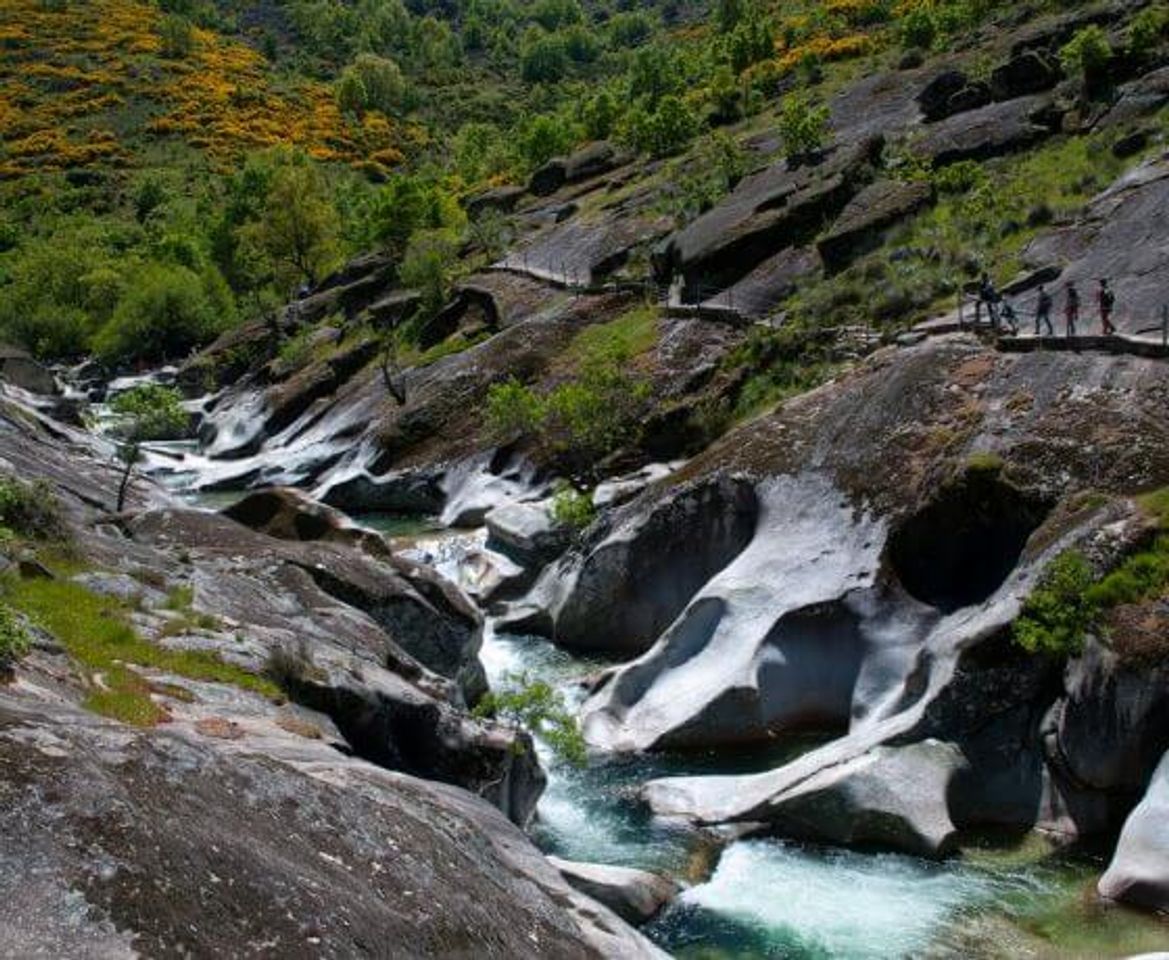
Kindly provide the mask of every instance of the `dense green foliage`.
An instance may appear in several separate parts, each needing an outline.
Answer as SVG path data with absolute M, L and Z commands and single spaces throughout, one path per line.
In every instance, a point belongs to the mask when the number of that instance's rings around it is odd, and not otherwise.
M 7 604 L 0 603 L 0 683 L 8 675 L 19 661 L 31 651 L 32 643 L 28 631 Z
M 1066 551 L 1053 560 L 1044 572 L 1039 583 L 1028 599 L 1013 628 L 1013 636 L 1016 643 L 1029 652 L 1065 656 L 1073 655 L 1079 652 L 1088 633 L 1094 629 L 1099 613 L 1099 606 L 1090 595 L 1093 579 L 1093 570 L 1083 555 L 1075 551 Z
M 529 733 L 545 744 L 561 759 L 579 767 L 587 761 L 586 747 L 575 718 L 569 711 L 561 694 L 546 682 L 532 680 L 527 674 L 507 674 L 499 690 L 489 692 L 481 699 L 474 712 L 477 717 L 491 717 Z
M 581 532 L 592 523 L 596 516 L 596 511 L 591 494 L 580 492 L 566 482 L 562 482 L 557 488 L 552 499 L 551 514 L 554 521 L 574 532 Z
M 127 440 L 133 442 L 176 439 L 184 434 L 190 418 L 183 408 L 181 395 L 176 390 L 156 384 L 144 384 L 118 395 L 111 404 L 112 410 L 121 420 L 119 433 Z
M 16 538 L 40 540 L 59 540 L 65 537 L 65 529 L 58 500 L 46 482 L 27 483 L 9 475 L 0 474 L 0 542 Z

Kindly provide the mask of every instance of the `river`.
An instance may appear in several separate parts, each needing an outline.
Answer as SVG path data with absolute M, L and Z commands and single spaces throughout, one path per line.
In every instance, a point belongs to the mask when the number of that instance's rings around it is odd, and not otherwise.
M 681 825 L 655 820 L 637 798 L 638 787 L 648 779 L 666 774 L 739 773 L 771 768 L 795 757 L 818 741 L 793 738 L 763 750 L 624 757 L 593 756 L 583 768 L 558 759 L 544 743 L 536 744 L 549 780 L 531 834 L 544 851 L 571 859 L 644 868 L 670 875 L 684 887 L 682 894 L 643 930 L 664 949 L 683 960 L 720 960 L 724 958 L 783 958 L 787 960 L 1006 957 L 1119 957 L 1166 949 L 1169 933 L 1164 923 L 1121 908 L 1104 908 L 1093 897 L 1094 881 L 1104 866 L 1100 857 L 1058 855 L 1034 837 L 1011 843 L 991 840 L 965 848 L 961 855 L 939 864 L 895 854 L 850 852 L 769 839 L 724 840 Z M 488 618 L 480 657 L 493 687 L 515 673 L 547 681 L 561 690 L 570 706 L 581 702 L 584 678 L 611 664 L 576 658 L 541 638 L 500 634 Z M 430 518 L 362 516 L 355 519 L 385 534 L 401 552 L 430 565 L 457 584 L 474 574 L 463 559 L 484 545 L 484 531 L 444 531 Z M 165 463 L 191 447 L 172 443 L 157 451 L 160 477 L 182 495 L 190 475 Z M 193 505 L 218 510 L 241 494 L 186 495 Z

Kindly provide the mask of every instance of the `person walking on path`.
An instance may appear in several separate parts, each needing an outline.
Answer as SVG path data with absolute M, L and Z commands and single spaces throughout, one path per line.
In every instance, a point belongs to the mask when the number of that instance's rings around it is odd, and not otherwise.
M 1066 296 L 1065 315 L 1067 336 L 1071 338 L 1077 335 L 1076 328 L 1079 316 L 1080 299 L 1078 291 L 1073 282 L 1069 281 L 1066 287 Z
M 990 323 L 995 333 L 999 332 L 1000 320 L 998 306 L 1001 298 L 990 279 L 988 273 L 984 271 L 981 276 L 978 290 L 979 306 L 985 305 Z M 976 308 L 976 326 L 979 319 L 979 312 Z
M 1098 301 L 1099 312 L 1104 336 L 1111 336 L 1117 333 L 1111 319 L 1115 303 L 1115 296 L 1109 285 L 1107 277 L 1099 280 Z
M 1035 317 L 1034 333 L 1037 338 L 1041 333 L 1041 323 L 1045 324 L 1048 337 L 1054 335 L 1051 319 L 1051 312 L 1054 306 L 1052 297 L 1043 284 L 1039 287 Z

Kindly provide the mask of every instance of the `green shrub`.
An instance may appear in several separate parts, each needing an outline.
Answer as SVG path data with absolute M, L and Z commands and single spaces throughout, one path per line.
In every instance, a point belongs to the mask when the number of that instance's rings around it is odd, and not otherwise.
M 1139 58 L 1145 57 L 1156 49 L 1164 38 L 1169 27 L 1169 8 L 1159 3 L 1141 10 L 1133 19 L 1128 30 L 1127 44 L 1129 54 Z
M 901 44 L 908 49 L 917 49 L 928 50 L 933 46 L 937 39 L 939 31 L 939 26 L 934 12 L 930 7 L 918 6 L 907 12 L 900 22 Z
M 634 109 L 627 115 L 624 140 L 637 150 L 659 158 L 679 152 L 698 132 L 699 120 L 680 97 L 671 94 L 661 98 L 652 112 L 640 107 Z
M 559 758 L 577 766 L 583 766 L 587 761 L 587 750 L 577 722 L 567 708 L 563 696 L 546 682 L 532 680 L 528 674 L 505 674 L 500 690 L 487 693 L 475 708 L 474 715 L 480 718 L 493 718 L 525 731 L 545 743 Z
M 591 494 L 579 492 L 567 482 L 561 481 L 557 486 L 552 500 L 551 515 L 555 522 L 575 532 L 581 532 L 592 523 L 596 516 L 596 511 Z
M 11 608 L 7 604 L 0 602 L 0 681 L 10 674 L 17 663 L 31 651 L 32 642 L 27 630 Z
M 135 442 L 179 439 L 185 435 L 190 418 L 182 406 L 182 398 L 177 390 L 157 384 L 143 384 L 116 396 L 111 405 L 113 412 L 120 418 L 119 433 L 126 441 Z
M 369 53 L 362 53 L 342 73 L 336 84 L 336 93 L 338 104 L 343 112 L 360 115 L 369 110 L 375 110 L 388 115 L 397 113 L 403 107 L 407 94 L 406 82 L 397 63 L 390 59 Z
M 1029 652 L 1065 656 L 1075 655 L 1081 650 L 1086 636 L 1097 626 L 1099 607 L 1092 597 L 1093 575 L 1091 567 L 1085 557 L 1077 551 L 1069 550 L 1056 557 L 1044 572 L 1013 627 L 1013 641 Z
M 947 195 L 958 195 L 965 194 L 986 184 L 989 178 L 981 164 L 972 160 L 965 160 L 937 169 L 932 176 L 933 182 L 939 193 Z
M 523 436 L 534 434 L 540 427 L 544 414 L 542 400 L 532 390 L 521 383 L 518 379 L 512 377 L 501 383 L 493 384 L 488 390 L 486 410 L 486 424 L 489 436 L 496 442 L 504 443 L 513 441 Z
M 154 263 L 144 266 L 136 273 L 129 273 L 127 290 L 110 318 L 93 338 L 93 349 L 106 362 L 119 362 L 131 359 L 159 360 L 181 357 L 207 342 L 234 321 L 234 302 L 222 278 L 214 268 L 208 266 L 200 274 L 184 266 Z
M 175 59 L 182 59 L 190 54 L 194 45 L 194 34 L 192 24 L 186 17 L 176 14 L 167 14 L 160 20 L 158 30 L 161 43 L 161 52 L 164 57 Z
M 1092 25 L 1080 30 L 1060 51 L 1060 58 L 1065 70 L 1082 78 L 1086 86 L 1100 81 L 1112 59 L 1113 52 L 1107 35 L 1101 27 Z
M 1100 608 L 1109 608 L 1124 604 L 1136 603 L 1159 595 L 1169 583 L 1169 536 L 1162 535 L 1157 538 L 1150 549 L 1140 551 L 1127 559 L 1088 590 L 1089 600 Z
M 27 483 L 9 475 L 0 474 L 0 535 L 14 536 L 40 540 L 63 539 L 66 534 L 59 501 L 49 485 L 43 481 Z
M 825 105 L 816 106 L 805 96 L 790 93 L 784 100 L 779 119 L 779 131 L 784 144 L 785 154 L 790 158 L 804 157 L 819 152 L 824 146 L 828 131 L 829 109 Z

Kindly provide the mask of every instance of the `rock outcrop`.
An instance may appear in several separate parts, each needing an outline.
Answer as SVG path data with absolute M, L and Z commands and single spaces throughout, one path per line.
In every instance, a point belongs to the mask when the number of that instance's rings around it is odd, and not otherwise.
M 587 958 L 606 956 L 655 957 L 662 955 L 604 908 L 578 895 L 498 811 L 463 791 L 397 774 L 336 752 L 305 719 L 282 726 L 260 717 L 186 723 L 181 719 L 159 730 L 142 730 L 94 717 L 32 687 L 0 691 L 0 795 L 6 812 L 0 827 L 0 893 L 6 906 L 0 924 L 5 950 L 15 956 L 237 955 L 242 949 L 292 956 L 345 957 L 374 950 L 405 957 L 516 957 L 536 947 L 546 955 Z
M 751 485 L 733 478 L 721 477 L 682 491 L 644 516 L 624 514 L 603 530 L 596 531 L 587 547 L 548 569 L 527 602 L 539 612 L 531 617 L 532 624 L 567 649 L 635 655 L 644 651 L 684 607 L 701 584 L 733 560 L 751 538 L 755 527 L 757 505 Z
M 1169 753 L 1156 769 L 1144 798 L 1132 813 L 1125 824 L 1113 860 L 1099 882 L 1098 889 L 1103 897 L 1158 911 L 1169 911 L 1169 832 L 1164 828 L 1169 820 Z
M 657 874 L 630 868 L 563 860 L 555 857 L 549 857 L 550 862 L 571 886 L 605 906 L 628 922 L 636 925 L 646 923 L 677 895 L 679 889 L 675 883 Z
M 1010 643 L 1010 626 L 1046 564 L 1073 545 L 1105 566 L 1140 542 L 1143 520 L 1125 493 L 1157 485 L 1169 472 L 1160 429 L 1146 427 L 1142 410 L 1169 395 L 1169 376 L 1156 361 L 1089 356 L 1006 356 L 953 337 L 876 355 L 857 371 L 728 436 L 682 471 L 689 484 L 735 472 L 754 483 L 760 510 L 751 540 L 730 563 L 702 586 L 647 653 L 608 677 L 583 707 L 585 735 L 599 749 L 624 750 L 765 742 L 774 735 L 810 727 L 845 735 L 774 772 L 746 777 L 674 778 L 651 782 L 645 795 L 656 812 L 705 822 L 765 822 L 774 831 L 842 843 L 879 844 L 932 856 L 946 852 L 956 831 L 983 826 L 1042 826 L 1071 835 L 1107 832 L 1128 807 L 1132 789 L 1166 745 L 1154 732 L 1164 703 L 1156 670 L 1139 678 L 1116 657 L 1083 655 L 1066 676 Z M 941 740 L 952 763 L 921 763 L 905 807 L 893 806 L 882 771 L 905 746 Z M 676 493 L 666 485 L 648 490 L 621 510 L 621 517 L 647 519 Z M 1119 495 L 1115 501 L 1077 501 L 1077 492 L 1091 489 Z M 1086 731 L 1098 725 L 1106 733 L 1095 750 Z

